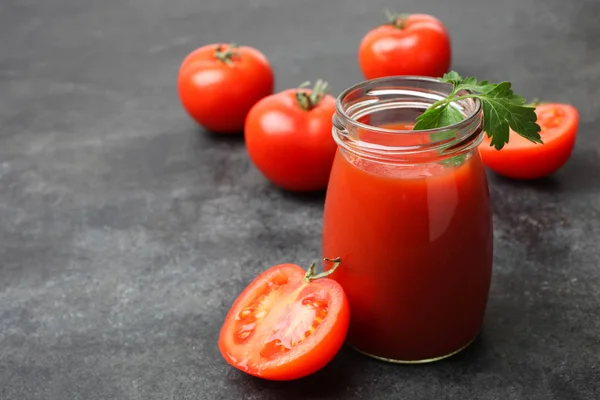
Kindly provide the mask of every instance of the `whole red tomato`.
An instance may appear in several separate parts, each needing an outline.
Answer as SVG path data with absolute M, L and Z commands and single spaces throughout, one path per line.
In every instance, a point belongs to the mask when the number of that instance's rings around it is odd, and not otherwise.
M 273 92 L 274 84 L 274 75 L 268 60 L 260 51 L 251 47 L 222 44 L 210 44 L 197 49 L 188 55 L 183 61 L 180 67 L 178 79 L 178 89 L 181 102 L 184 108 L 191 117 L 207 129 L 214 132 L 226 134 L 232 134 L 242 132 L 246 115 L 255 103 L 259 100 Z
M 245 125 L 245 134 L 246 146 L 251 160 L 267 179 L 285 189 L 293 191 L 314 191 L 326 189 L 336 149 L 336 145 L 332 136 L 332 117 L 335 111 L 335 98 L 325 93 L 327 84 L 319 79 L 312 90 L 303 88 L 291 89 L 263 98 L 249 112 Z
M 451 47 L 449 35 L 445 27 L 440 20 L 430 15 L 422 14 L 400 15 L 387 13 L 390 23 L 375 28 L 366 34 L 360 44 L 358 54 L 358 61 L 364 76 L 369 79 L 387 76 L 406 75 L 440 77 L 449 70 L 451 59 Z

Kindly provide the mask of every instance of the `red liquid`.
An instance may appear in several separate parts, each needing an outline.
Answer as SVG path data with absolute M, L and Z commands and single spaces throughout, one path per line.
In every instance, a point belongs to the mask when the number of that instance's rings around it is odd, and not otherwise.
M 333 166 L 326 199 L 323 234 L 323 257 L 342 257 L 342 264 L 333 276 L 344 288 L 350 301 L 351 318 L 348 342 L 361 351 L 384 358 L 406 361 L 426 360 L 446 356 L 464 347 L 477 335 L 483 320 L 490 285 L 492 261 L 492 221 L 486 177 L 478 152 L 473 152 L 469 159 L 459 166 L 432 164 L 405 166 L 373 163 L 349 154 L 345 156 L 338 150 Z

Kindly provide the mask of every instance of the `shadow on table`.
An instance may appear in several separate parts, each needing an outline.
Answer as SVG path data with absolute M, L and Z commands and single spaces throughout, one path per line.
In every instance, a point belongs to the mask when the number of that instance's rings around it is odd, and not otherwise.
M 514 188 L 518 190 L 527 189 L 546 194 L 551 193 L 578 193 L 600 189 L 600 155 L 595 147 L 580 148 L 576 146 L 569 160 L 557 171 L 553 174 L 539 179 L 531 180 L 520 180 L 507 178 L 488 170 L 488 176 L 491 183 L 495 183 L 502 186 Z
M 226 143 L 244 145 L 244 136 L 243 132 L 232 134 L 224 134 L 211 131 L 205 129 L 200 126 L 197 130 L 197 135 L 206 138 L 206 140 L 212 143 Z
M 292 192 L 281 189 L 278 188 L 283 198 L 290 201 L 294 202 L 310 204 L 324 204 L 326 192 L 325 190 L 320 191 L 308 192 Z
M 518 180 L 502 176 L 490 171 L 488 174 L 491 182 L 499 184 L 503 186 L 509 186 L 518 189 L 531 189 L 537 192 L 551 193 L 561 190 L 562 184 L 560 180 L 554 175 L 532 180 Z
M 264 393 L 264 398 L 280 398 L 288 400 L 304 399 L 309 398 L 313 399 L 324 398 L 345 398 L 345 395 L 356 379 L 360 369 L 364 364 L 365 357 L 345 345 L 342 349 L 328 365 L 316 373 L 301 379 L 290 381 L 270 381 L 254 378 L 244 374 L 244 385 L 251 387 L 254 392 Z
M 319 372 L 305 378 L 294 381 L 279 382 L 262 380 L 243 374 L 240 384 L 253 393 L 261 393 L 261 399 L 280 399 L 289 400 L 312 399 L 348 399 L 365 398 L 373 393 L 381 393 L 380 397 L 404 389 L 404 384 L 424 380 L 451 380 L 455 383 L 462 380 L 466 382 L 474 376 L 489 370 L 494 358 L 488 342 L 484 335 L 475 339 L 470 346 L 458 354 L 445 360 L 433 363 L 406 365 L 388 363 L 376 360 L 361 354 L 346 345 L 331 363 Z

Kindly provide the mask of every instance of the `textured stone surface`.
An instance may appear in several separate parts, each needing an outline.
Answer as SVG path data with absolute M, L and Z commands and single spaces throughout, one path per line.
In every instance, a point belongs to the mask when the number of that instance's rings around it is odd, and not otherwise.
M 567 2 L 556 0 L 461 1 L 407 0 L 401 3 L 349 0 L 308 1 L 260 0 L 104 0 L 2 0 L 0 12 L 0 399 L 22 400 L 171 399 L 382 399 L 585 400 L 600 399 L 600 138 L 597 128 L 600 105 L 600 3 L 596 0 Z M 330 81 L 336 93 L 361 79 L 354 55 L 361 36 L 381 20 L 384 6 L 398 11 L 434 13 L 444 20 L 453 38 L 455 70 L 493 80 L 510 79 L 525 96 L 575 103 L 581 113 L 580 136 L 571 161 L 553 177 L 534 183 L 517 183 L 491 176 L 496 246 L 494 280 L 482 337 L 469 349 L 452 359 L 432 365 L 410 367 L 389 365 L 367 359 L 346 348 L 320 373 L 298 382 L 275 383 L 252 379 L 225 365 L 216 346 L 218 331 L 229 304 L 254 275 L 272 264 L 289 261 L 306 264 L 319 256 L 323 195 L 293 196 L 271 187 L 249 163 L 242 140 L 216 138 L 197 128 L 179 107 L 175 85 L 179 61 L 193 48 L 212 41 L 235 41 L 259 47 L 273 62 L 279 90 L 319 76 Z

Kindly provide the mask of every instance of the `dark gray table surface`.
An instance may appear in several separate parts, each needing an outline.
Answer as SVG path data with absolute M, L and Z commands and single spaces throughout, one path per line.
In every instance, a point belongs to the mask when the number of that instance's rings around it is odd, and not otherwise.
M 324 1 L 244 0 L 44 0 L 2 0 L 0 12 L 0 399 L 125 399 L 375 399 L 600 400 L 600 136 L 598 130 L 600 107 L 600 4 L 597 0 L 421 1 L 328 0 Z M 272 187 L 249 162 L 242 140 L 213 137 L 196 126 L 180 109 L 175 82 L 180 60 L 194 48 L 217 40 L 258 46 L 272 61 L 279 90 L 321 77 L 330 81 L 335 94 L 361 79 L 355 53 L 363 33 L 381 21 L 384 6 L 397 11 L 434 13 L 446 23 L 454 44 L 453 68 L 489 80 L 509 79 L 525 96 L 574 103 L 582 114 L 577 146 L 569 163 L 554 176 L 537 182 L 520 183 L 489 175 L 495 226 L 495 266 L 489 306 L 481 336 L 466 352 L 445 361 L 424 366 L 397 366 L 370 360 L 346 348 L 322 371 L 298 382 L 274 383 L 251 378 L 226 365 L 217 349 L 217 336 L 225 313 L 238 293 L 260 270 L 285 261 L 304 265 L 319 257 L 323 195 L 294 196 Z

